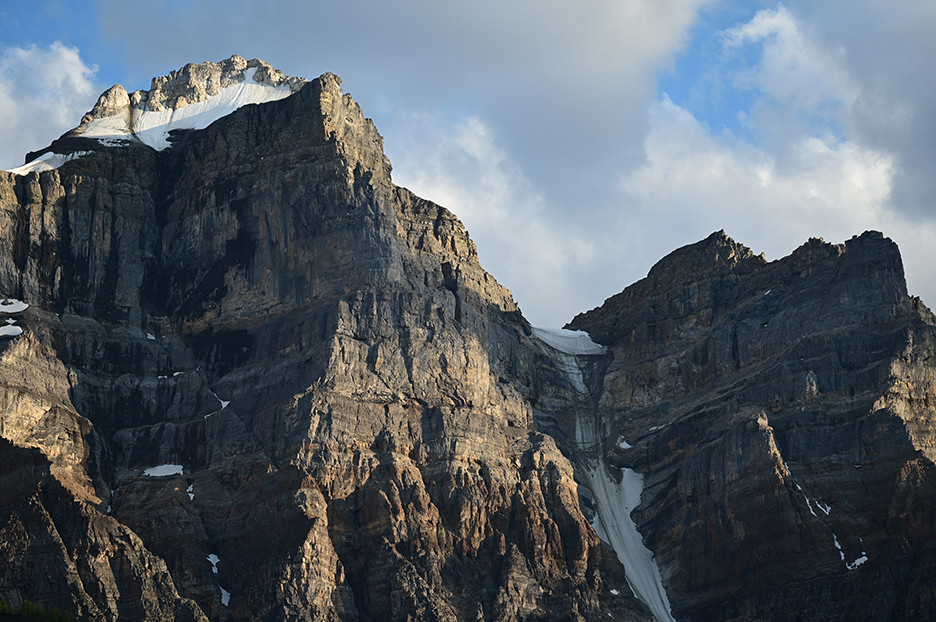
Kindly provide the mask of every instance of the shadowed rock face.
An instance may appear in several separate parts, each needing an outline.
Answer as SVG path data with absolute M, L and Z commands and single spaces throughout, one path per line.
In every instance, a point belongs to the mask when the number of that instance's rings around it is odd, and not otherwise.
M 35 462 L 37 466 L 0 472 L 0 597 L 15 604 L 27 598 L 97 619 L 485 620 L 647 619 L 646 608 L 628 594 L 615 596 L 601 586 L 603 575 L 623 586 L 623 571 L 591 530 L 580 508 L 572 467 L 551 439 L 533 426 L 533 404 L 543 377 L 555 380 L 559 394 L 569 384 L 533 339 L 510 294 L 480 267 L 472 241 L 452 213 L 393 185 L 381 137 L 334 76 L 327 73 L 281 101 L 241 108 L 203 130 L 175 133 L 172 147 L 161 152 L 129 139 L 114 147 L 72 132 L 51 148 L 92 152 L 49 172 L 0 176 L 0 293 L 32 304 L 17 317 L 24 334 L 0 341 L 0 432 L 11 460 Z M 218 72 L 198 66 L 159 82 L 161 92 L 187 93 Z M 105 96 L 92 118 L 126 103 Z
M 0 439 L 0 480 L 3 484 L 0 502 L 3 512 L 0 521 L 0 555 L 4 560 L 3 581 L 0 593 L 8 603 L 19 606 L 24 591 L 35 601 L 61 603 L 94 619 L 149 620 L 196 620 L 204 617 L 196 602 L 180 596 L 163 560 L 153 555 L 129 528 L 74 499 L 51 472 L 49 463 L 39 450 L 16 447 L 5 439 Z
M 922 619 L 934 616 L 933 584 L 934 446 L 933 420 L 935 332 L 930 311 L 906 294 L 901 261 L 895 245 L 878 233 L 868 233 L 837 246 L 813 239 L 785 259 L 769 263 L 719 232 L 662 260 L 643 280 L 570 323 L 611 348 L 611 360 L 598 372 L 601 389 L 597 418 L 604 435 L 603 458 L 612 465 L 627 466 L 646 474 L 644 494 L 635 515 L 646 542 L 656 555 L 677 619 L 802 619 Z M 620 434 L 634 447 L 624 450 L 613 444 Z
M 24 333 L 0 340 L 0 597 L 15 605 L 27 598 L 97 620 L 650 620 L 651 610 L 633 596 L 616 552 L 598 539 L 590 523 L 620 481 L 644 481 L 638 506 L 626 508 L 651 552 L 676 620 L 923 619 L 934 616 L 934 318 L 920 301 L 907 297 L 899 256 L 892 242 L 872 232 L 838 246 L 812 240 L 784 260 L 769 263 L 720 233 L 668 255 L 642 280 L 572 322 L 609 350 L 585 356 L 557 352 L 535 338 L 508 291 L 483 270 L 464 227 L 449 211 L 393 185 L 380 135 L 332 74 L 310 81 L 288 78 L 262 62 L 233 59 L 189 66 L 134 94 L 112 88 L 83 122 L 198 103 L 250 75 L 267 85 L 289 85 L 293 95 L 261 105 L 247 105 L 200 130 L 176 131 L 162 152 L 131 138 L 101 142 L 73 130 L 46 149 L 61 154 L 88 152 L 52 171 L 19 175 L 0 172 L 0 294 L 31 303 L 14 317 Z

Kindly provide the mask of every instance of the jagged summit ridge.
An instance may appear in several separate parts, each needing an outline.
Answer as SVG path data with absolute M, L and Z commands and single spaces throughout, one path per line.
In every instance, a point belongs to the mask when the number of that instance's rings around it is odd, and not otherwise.
M 94 138 L 97 146 L 112 147 L 141 142 L 160 151 L 171 146 L 173 131 L 203 129 L 212 123 L 246 105 L 280 100 L 297 92 L 308 82 L 305 78 L 288 76 L 265 61 L 258 59 L 246 60 L 240 56 L 234 55 L 220 62 L 191 63 L 167 75 L 153 78 L 150 89 L 128 93 L 121 84 L 114 85 L 101 95 L 92 110 L 83 116 L 79 125 L 62 138 Z M 21 175 L 36 171 L 52 170 L 73 159 L 88 154 L 86 149 L 66 149 L 59 140 L 48 149 L 27 156 L 27 164 L 10 172 Z
M 879 265 L 882 273 L 888 276 L 886 283 L 898 288 L 893 295 L 897 297 L 906 296 L 903 266 L 896 244 L 878 231 L 868 231 L 840 244 L 829 243 L 820 238 L 811 238 L 786 257 L 769 262 L 763 253 L 756 254 L 749 248 L 733 239 L 722 230 L 711 234 L 703 240 L 674 250 L 651 267 L 647 276 L 607 299 L 600 307 L 579 314 L 565 327 L 575 329 L 579 321 L 591 316 L 587 321 L 597 321 L 603 327 L 592 334 L 593 338 L 606 346 L 614 324 L 620 320 L 618 312 L 643 314 L 643 321 L 653 326 L 658 308 L 639 310 L 637 302 L 652 297 L 658 298 L 656 304 L 670 308 L 674 318 L 692 316 L 695 306 L 690 302 L 702 289 L 709 290 L 708 298 L 725 304 L 724 294 L 738 279 L 747 281 L 749 275 L 760 275 L 755 280 L 764 280 L 763 291 L 771 290 L 770 279 L 762 275 L 774 273 L 764 268 L 778 264 L 792 266 L 791 273 L 807 275 L 821 265 L 848 254 L 851 249 L 856 262 L 862 257 L 868 263 Z
M 264 61 L 257 59 L 247 60 L 235 55 L 219 63 L 207 62 L 186 65 L 181 69 L 164 76 L 154 78 L 149 91 L 138 90 L 129 95 L 121 84 L 116 85 L 102 95 L 93 109 L 83 117 L 80 125 L 70 134 L 83 136 L 111 142 L 132 136 L 157 149 L 169 147 L 169 132 L 178 129 L 202 129 L 212 122 L 244 105 L 278 100 L 295 93 L 306 83 L 306 79 L 287 76 Z
M 271 87 L 288 86 L 291 92 L 297 91 L 308 81 L 304 78 L 287 76 L 262 59 L 246 60 L 236 54 L 227 59 L 217 62 L 189 63 L 180 69 L 152 79 L 150 90 L 138 90 L 129 94 L 122 85 L 116 84 L 102 94 L 92 110 L 83 117 L 79 129 L 94 121 L 119 114 L 129 107 L 142 111 L 160 112 L 166 109 L 179 109 L 189 104 L 205 101 L 219 94 L 224 89 L 249 81 Z

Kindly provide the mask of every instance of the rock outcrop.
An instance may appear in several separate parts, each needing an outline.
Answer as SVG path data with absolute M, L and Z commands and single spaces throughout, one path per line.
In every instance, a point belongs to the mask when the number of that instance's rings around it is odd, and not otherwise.
M 309 81 L 286 77 L 262 61 L 229 60 L 188 66 L 131 95 L 118 85 L 107 92 L 79 125 L 14 173 L 0 172 L 0 316 L 0 339 L 0 598 L 15 606 L 27 599 L 95 620 L 777 620 L 916 619 L 934 618 L 934 357 L 936 320 L 920 301 L 907 296 L 897 247 L 879 234 L 869 233 L 838 246 L 812 240 L 787 258 L 770 263 L 721 233 L 669 255 L 642 280 L 570 323 L 598 342 L 530 328 L 508 291 L 483 269 L 464 226 L 448 210 L 394 185 L 379 133 L 331 73 Z

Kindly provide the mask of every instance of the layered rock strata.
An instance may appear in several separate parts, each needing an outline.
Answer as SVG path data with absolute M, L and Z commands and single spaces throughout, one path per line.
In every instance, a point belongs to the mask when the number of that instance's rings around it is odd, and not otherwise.
M 907 295 L 897 246 L 878 233 L 867 233 L 838 246 L 813 239 L 786 258 L 769 263 L 721 233 L 666 256 L 646 277 L 570 324 L 610 347 L 611 357 L 592 377 L 599 401 L 593 424 L 600 439 L 590 456 L 616 477 L 618 468 L 630 468 L 644 475 L 643 495 L 633 515 L 659 566 L 677 620 L 779 620 L 926 619 L 934 616 L 934 471 L 933 467 L 936 331 L 932 315 L 920 301 Z

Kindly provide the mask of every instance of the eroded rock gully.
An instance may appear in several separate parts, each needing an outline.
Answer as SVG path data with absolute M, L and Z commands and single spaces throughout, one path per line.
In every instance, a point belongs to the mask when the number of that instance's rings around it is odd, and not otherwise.
M 836 246 L 813 240 L 784 260 L 768 263 L 721 233 L 671 254 L 639 282 L 571 323 L 608 348 L 586 354 L 557 351 L 536 337 L 508 292 L 483 270 L 464 227 L 449 211 L 392 184 L 380 135 L 332 74 L 308 81 L 286 78 L 264 63 L 235 59 L 189 67 L 154 82 L 151 92 L 108 91 L 83 124 L 44 153 L 83 154 L 47 172 L 0 173 L 0 295 L 30 303 L 10 317 L 23 332 L 0 340 L 0 597 L 15 606 L 26 598 L 96 620 L 588 620 L 713 619 L 919 619 L 933 616 L 933 316 L 907 293 L 896 247 L 873 233 Z M 204 128 L 175 131 L 162 151 L 133 138 L 95 140 L 81 128 L 132 109 L 174 107 L 209 98 L 246 77 L 294 92 L 276 101 L 242 107 Z M 639 499 L 626 509 L 666 603 L 635 598 L 618 558 L 634 560 L 599 540 L 592 525 L 632 482 L 643 483 Z

